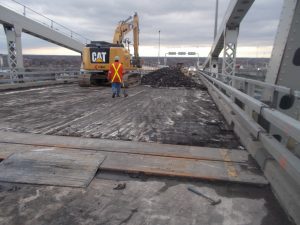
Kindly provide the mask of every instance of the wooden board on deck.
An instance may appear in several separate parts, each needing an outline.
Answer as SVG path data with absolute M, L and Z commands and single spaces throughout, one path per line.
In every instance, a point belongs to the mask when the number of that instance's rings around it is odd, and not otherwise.
M 0 163 L 0 181 L 33 184 L 43 184 L 59 186 L 78 187 L 87 187 L 95 175 L 100 165 L 104 161 L 105 156 L 97 152 L 88 152 L 76 150 L 74 151 L 66 151 L 53 148 L 37 148 L 32 145 L 32 150 L 28 151 L 14 153 Z

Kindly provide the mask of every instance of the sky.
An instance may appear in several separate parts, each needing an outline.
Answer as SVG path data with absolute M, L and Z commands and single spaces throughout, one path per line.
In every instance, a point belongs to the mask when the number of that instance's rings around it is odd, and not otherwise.
M 140 26 L 140 56 L 158 56 L 158 41 L 159 37 L 158 32 L 160 29 L 160 56 L 164 56 L 168 52 L 189 51 L 196 52 L 199 56 L 204 57 L 208 55 L 213 41 L 215 9 L 215 0 L 124 0 L 91 0 L 87 1 L 79 0 L 41 0 L 37 1 L 29 0 L 18 0 L 19 3 L 23 4 L 41 14 L 85 37 L 91 40 L 112 41 L 115 28 L 120 20 L 124 20 L 130 16 L 137 12 L 139 16 Z M 256 0 L 241 24 L 239 33 L 237 55 L 239 57 L 270 57 L 274 40 L 276 33 L 282 6 L 284 0 Z M 64 55 L 79 55 L 77 53 L 23 33 L 22 38 L 23 54 Z M 218 23 L 220 26 L 230 0 L 219 0 L 219 10 Z M 23 13 L 23 7 L 10 0 L 0 0 L 1 5 L 10 8 L 19 13 Z M 0 28 L 0 54 L 7 54 L 6 39 L 3 28 Z M 28 10 L 27 9 L 26 15 L 45 24 L 50 25 L 50 21 Z M 69 32 L 58 25 L 54 23 L 54 27 L 62 31 Z M 132 32 L 127 36 L 132 39 Z

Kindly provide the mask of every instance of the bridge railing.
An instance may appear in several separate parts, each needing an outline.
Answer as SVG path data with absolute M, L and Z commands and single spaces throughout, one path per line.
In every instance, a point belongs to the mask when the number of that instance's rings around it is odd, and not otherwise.
M 216 75 L 208 72 L 201 71 L 200 74 L 201 81 L 208 87 L 210 91 L 217 93 L 222 102 L 231 107 L 232 111 L 237 117 L 244 128 L 248 130 L 255 139 L 261 142 L 272 158 L 276 160 L 283 169 L 300 185 L 300 159 L 299 155 L 300 131 L 300 121 L 297 120 L 275 109 L 261 101 L 263 93 L 257 96 L 253 94 L 257 88 L 263 92 L 266 90 L 275 92 L 285 93 L 300 98 L 300 91 L 294 91 L 286 87 L 268 84 L 260 81 L 237 77 L 227 76 L 219 74 L 217 79 Z M 293 141 L 283 142 L 270 132 L 265 124 L 270 123 L 286 135 L 287 138 Z M 292 148 L 290 142 L 295 143 Z M 231 85 L 227 84 L 232 81 Z
M 30 8 L 14 0 L 8 1 L 0 0 L 0 4 L 7 8 L 11 9 L 15 12 L 33 20 L 45 26 L 65 35 L 84 44 L 88 43 L 91 41 L 89 39 L 78 33 L 57 22 Z
M 253 79 L 245 78 L 237 76 L 233 76 L 221 74 L 220 73 L 216 74 L 210 74 L 212 73 L 206 71 L 202 71 L 202 73 L 204 73 L 215 78 L 220 81 L 234 87 L 244 93 L 271 106 L 274 100 L 274 96 L 276 96 L 276 93 L 280 93 L 285 94 L 296 96 L 300 96 L 300 91 L 295 91 L 290 88 L 282 86 L 270 84 L 268 83 Z
M 25 72 L 17 72 L 16 74 L 18 78 L 14 80 L 11 79 L 11 77 L 10 72 L 0 72 L 0 85 L 2 84 L 15 83 L 23 83 L 39 81 L 53 80 L 51 81 L 58 80 L 63 80 L 61 79 L 68 80 L 72 80 L 77 79 L 80 72 L 79 70 L 67 71 L 62 70 L 60 71 L 45 71 Z

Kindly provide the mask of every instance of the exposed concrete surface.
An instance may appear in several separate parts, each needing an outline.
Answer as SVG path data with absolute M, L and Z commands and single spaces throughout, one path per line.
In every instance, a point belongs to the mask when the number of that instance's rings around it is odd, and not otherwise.
M 225 224 L 231 225 L 238 224 L 287 225 L 291 224 L 268 187 L 261 188 L 249 186 L 243 186 L 224 183 L 210 183 L 142 177 L 134 179 L 117 175 L 105 174 L 100 172 L 87 189 L 33 185 L 0 183 L 0 224 L 140 224 Z M 168 88 L 153 88 L 142 86 L 129 89 L 129 98 L 120 98 L 112 99 L 110 88 L 104 87 L 81 88 L 76 85 L 62 85 L 4 92 L 0 92 L 0 130 L 85 137 L 154 142 L 229 148 L 237 148 L 241 145 L 230 129 L 225 123 L 223 117 L 218 110 L 206 91 Z M 199 187 L 200 191 L 216 199 L 221 198 L 223 203 L 213 207 L 204 199 L 186 190 L 188 185 L 194 185 Z M 119 182 L 126 182 L 126 188 L 122 190 L 113 190 Z
M 164 225 L 201 224 L 248 225 L 287 225 L 291 224 L 267 187 L 261 188 L 220 183 L 213 184 L 209 183 L 186 181 L 179 181 L 146 177 L 132 178 L 125 176 L 99 173 L 87 189 L 73 188 L 18 184 L 0 183 L 0 224 L 6 224 L 15 225 L 19 224 L 30 225 L 50 224 L 54 225 L 59 224 L 100 224 L 111 225 L 122 224 L 139 225 L 143 224 Z M 222 203 L 213 207 L 203 198 L 186 190 L 189 185 L 195 186 L 203 193 L 215 199 L 221 199 Z M 117 185 L 126 182 L 126 188 L 122 190 L 113 190 Z
M 127 140 L 189 145 L 215 147 L 238 148 L 240 144 L 234 134 L 225 123 L 223 117 L 205 90 L 187 90 L 183 88 L 155 88 L 140 86 L 129 89 L 129 97 L 112 99 L 110 87 L 100 87 L 82 88 L 75 85 L 61 85 L 6 92 L 0 92 L 0 130 L 5 131 L 28 132 L 34 133 L 86 137 Z

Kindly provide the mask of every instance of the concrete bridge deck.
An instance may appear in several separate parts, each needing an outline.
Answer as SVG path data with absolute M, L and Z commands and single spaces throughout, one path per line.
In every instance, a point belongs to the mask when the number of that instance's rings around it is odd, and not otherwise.
M 221 113 L 217 109 L 207 91 L 199 90 L 189 90 L 182 88 L 152 88 L 144 86 L 135 87 L 129 90 L 129 97 L 112 99 L 110 87 L 103 87 L 81 88 L 76 84 L 71 85 L 60 85 L 5 92 L 0 92 L 0 131 L 28 132 L 33 133 L 68 136 L 100 138 L 118 140 L 126 140 L 152 142 L 168 144 L 179 144 L 197 146 L 232 148 L 241 148 L 239 141 L 233 132 L 226 124 Z
M 129 90 L 130 97 L 112 99 L 109 87 L 80 88 L 76 85 L 70 84 L 11 91 L 0 92 L 0 158 L 5 159 L 15 153 L 34 151 L 59 151 L 63 154 L 71 151 L 92 152 L 99 152 L 107 157 L 100 166 L 100 170 L 87 188 L 76 188 L 0 182 L 1 215 L 0 223 L 9 224 L 39 224 L 43 223 L 62 224 L 216 224 L 291 224 L 279 205 L 258 168 L 226 123 L 207 92 L 202 90 L 189 90 L 182 88 L 154 88 L 139 86 Z M 221 199 L 222 203 L 213 207 L 204 199 L 188 191 L 187 186 L 193 186 L 203 193 L 217 199 Z M 125 190 L 115 190 L 116 185 L 126 183 Z M 246 183 L 259 184 L 260 186 L 246 185 Z M 211 183 L 212 179 L 220 181 Z

